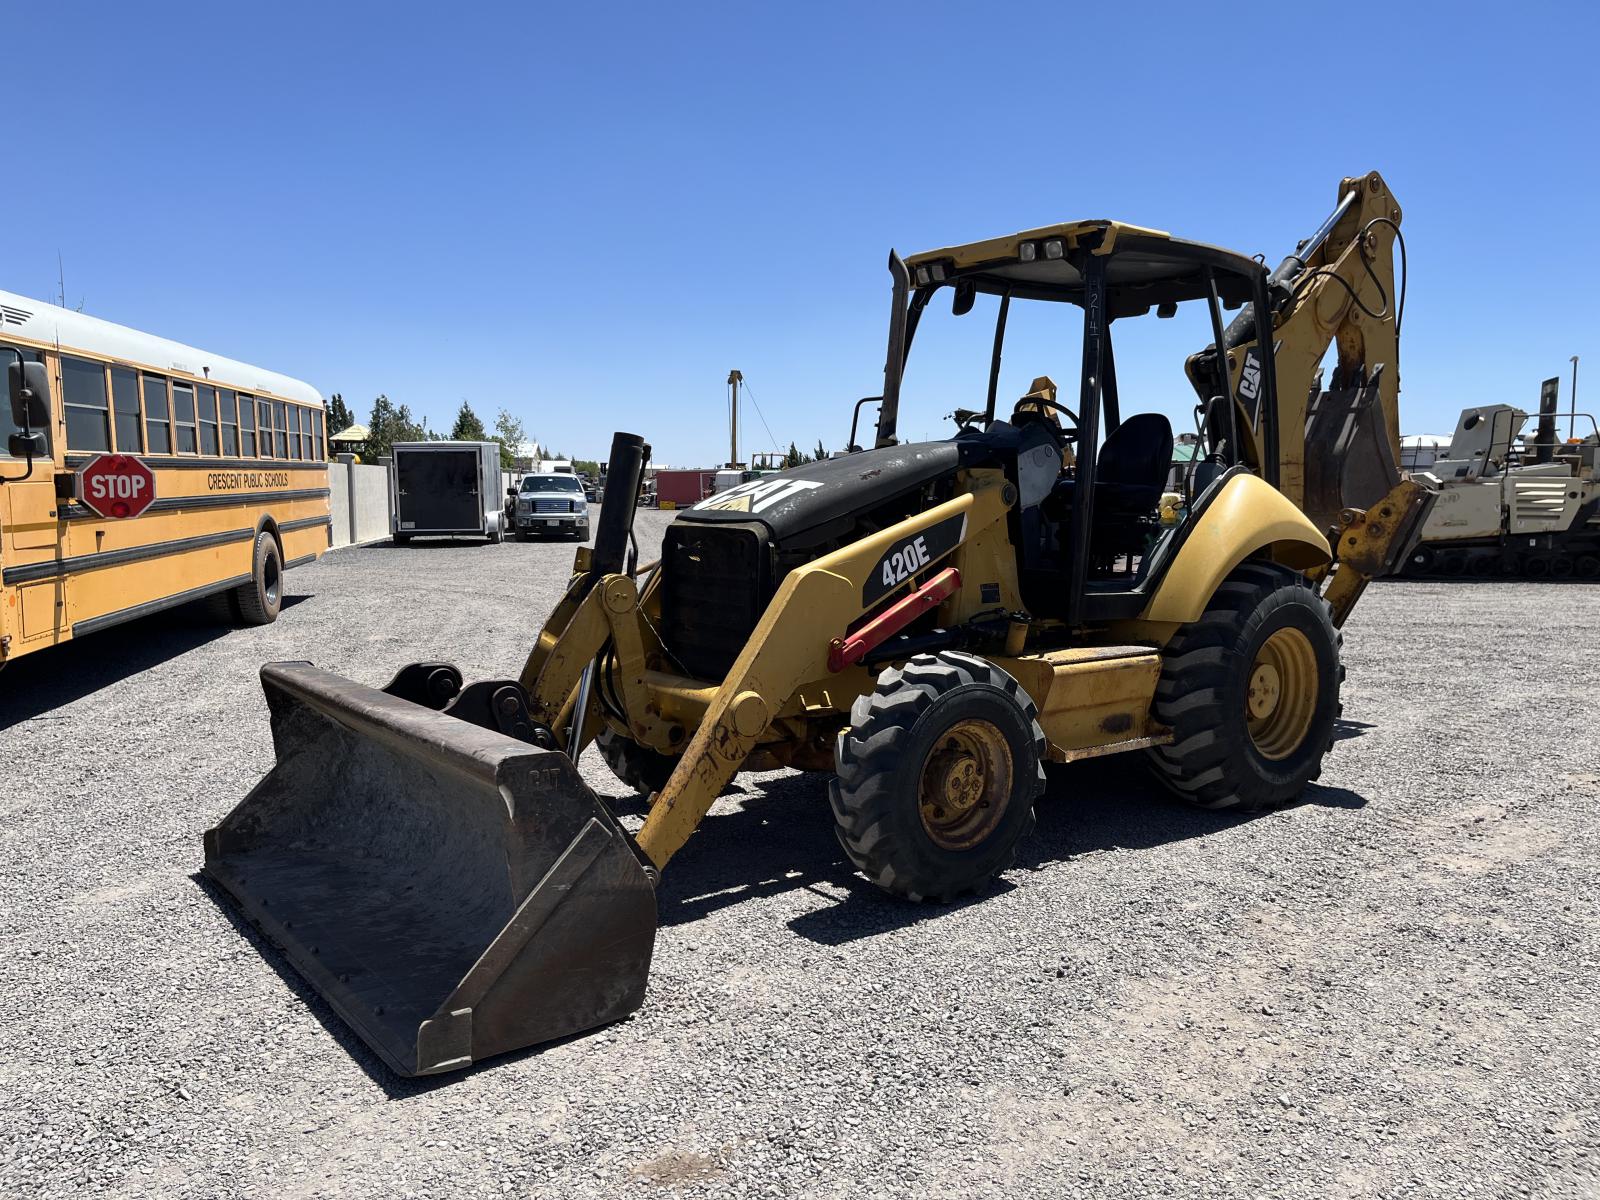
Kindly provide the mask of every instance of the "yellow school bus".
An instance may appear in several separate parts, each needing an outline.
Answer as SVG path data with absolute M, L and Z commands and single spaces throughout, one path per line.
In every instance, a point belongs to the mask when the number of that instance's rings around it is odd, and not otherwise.
M 56 306 L 0 290 L 0 366 L 10 382 L 10 405 L 0 405 L 0 666 L 13 658 L 179 604 L 205 599 L 214 613 L 251 623 L 271 622 L 280 610 L 283 571 L 312 561 L 330 546 L 331 528 L 323 399 L 303 382 Z M 105 518 L 78 493 L 79 471 L 104 454 L 132 455 L 151 470 L 155 497 L 140 515 L 123 519 Z

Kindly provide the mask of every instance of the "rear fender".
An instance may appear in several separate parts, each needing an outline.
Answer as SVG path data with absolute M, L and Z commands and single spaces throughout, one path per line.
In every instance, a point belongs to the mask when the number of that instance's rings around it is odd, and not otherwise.
M 1198 620 L 1223 580 L 1245 559 L 1264 552 L 1274 561 L 1300 571 L 1311 571 L 1329 564 L 1332 558 L 1328 540 L 1285 495 L 1257 476 L 1242 473 L 1225 483 L 1221 494 L 1201 512 L 1139 619 L 1147 622 L 1185 624 Z

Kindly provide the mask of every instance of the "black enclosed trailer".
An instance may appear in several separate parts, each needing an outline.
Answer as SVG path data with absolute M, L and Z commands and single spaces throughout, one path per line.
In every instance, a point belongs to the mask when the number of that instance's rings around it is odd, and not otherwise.
M 485 535 L 491 543 L 501 541 L 504 533 L 499 442 L 435 441 L 398 443 L 392 447 L 395 505 L 393 539 L 402 544 L 415 536 Z

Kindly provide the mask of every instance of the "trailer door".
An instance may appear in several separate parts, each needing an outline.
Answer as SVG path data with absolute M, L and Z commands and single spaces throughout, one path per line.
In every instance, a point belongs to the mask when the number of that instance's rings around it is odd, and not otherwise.
M 483 527 L 485 507 L 480 489 L 478 456 L 475 448 L 400 452 L 396 459 L 398 528 L 405 532 L 480 532 Z

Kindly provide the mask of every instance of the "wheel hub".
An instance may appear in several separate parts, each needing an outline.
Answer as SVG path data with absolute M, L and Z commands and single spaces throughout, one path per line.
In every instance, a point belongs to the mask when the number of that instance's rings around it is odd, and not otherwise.
M 1267 662 L 1258 662 L 1254 670 L 1249 684 L 1247 700 L 1251 716 L 1259 720 L 1269 717 L 1277 708 L 1281 695 L 1281 678 L 1275 666 Z
M 1313 723 L 1319 689 L 1319 666 L 1310 640 L 1301 630 L 1286 626 L 1273 632 L 1259 647 L 1249 673 L 1245 698 L 1245 715 L 1249 735 L 1257 752 L 1269 760 L 1283 760 L 1299 750 Z
M 987 721 L 969 720 L 954 724 L 938 741 L 925 760 L 919 783 L 918 805 L 923 825 L 932 840 L 944 849 L 958 850 L 970 847 L 988 835 L 1001 818 L 1012 789 L 1012 767 L 1010 749 L 1001 731 Z

